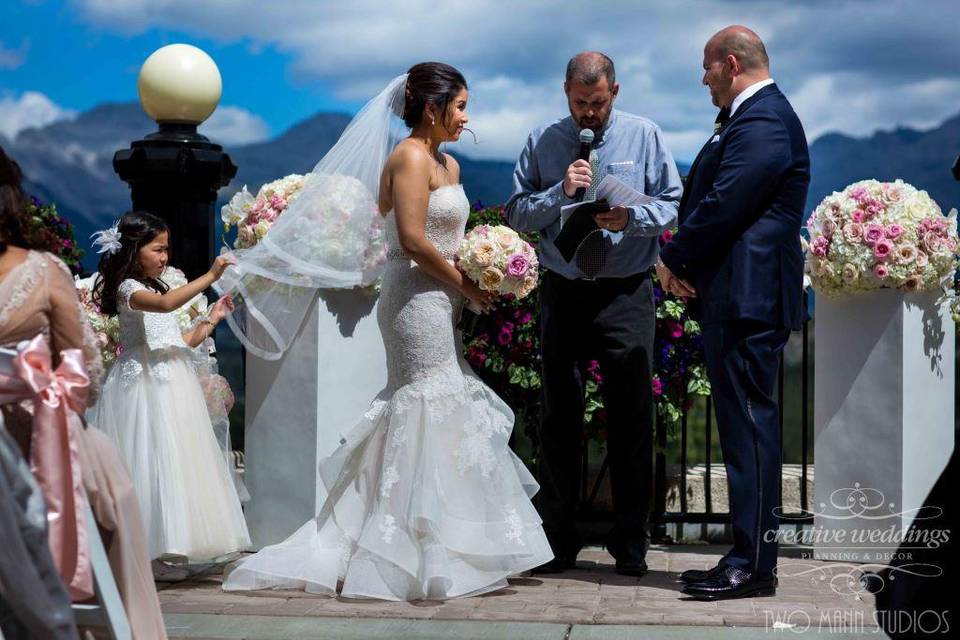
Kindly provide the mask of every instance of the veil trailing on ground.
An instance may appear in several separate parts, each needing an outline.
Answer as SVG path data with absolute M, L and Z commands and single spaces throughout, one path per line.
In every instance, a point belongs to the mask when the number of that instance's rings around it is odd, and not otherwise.
M 306 178 L 301 191 L 258 244 L 234 252 L 237 261 L 214 286 L 218 293 L 233 295 L 238 307 L 226 320 L 249 352 L 266 359 L 279 359 L 292 342 L 319 290 L 370 286 L 379 279 L 386 259 L 382 218 L 378 209 L 379 182 L 385 161 L 397 142 L 409 132 L 400 120 L 405 101 L 406 73 L 393 79 L 382 92 L 366 104 L 349 124 L 337 142 Z

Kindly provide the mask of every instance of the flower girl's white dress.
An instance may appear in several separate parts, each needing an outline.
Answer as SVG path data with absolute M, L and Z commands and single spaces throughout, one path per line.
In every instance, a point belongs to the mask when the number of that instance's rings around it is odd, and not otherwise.
M 482 593 L 507 586 L 506 577 L 549 561 L 553 556 L 530 498 L 539 486 L 508 445 L 514 419 L 512 411 L 474 375 L 462 357 L 455 323 L 464 300 L 458 291 L 421 271 L 400 249 L 392 212 L 384 222 L 391 249 L 378 305 L 378 322 L 387 353 L 388 386 L 347 436 L 340 449 L 320 466 L 320 477 L 329 495 L 319 514 L 284 541 L 245 559 L 224 581 L 225 590 L 288 588 L 354 597 L 394 600 L 441 599 Z M 436 189 L 430 196 L 425 233 L 445 257 L 451 260 L 463 237 L 470 204 L 459 184 Z
M 128 278 L 120 284 L 118 295 L 120 336 L 123 352 L 109 372 L 98 403 L 91 413 L 90 422 L 114 440 L 128 467 L 148 534 L 151 557 L 197 561 L 210 560 L 247 547 L 250 541 L 240 503 L 231 475 L 214 435 L 203 393 L 174 313 L 151 313 L 130 309 L 129 300 L 134 291 L 147 289 L 142 283 Z

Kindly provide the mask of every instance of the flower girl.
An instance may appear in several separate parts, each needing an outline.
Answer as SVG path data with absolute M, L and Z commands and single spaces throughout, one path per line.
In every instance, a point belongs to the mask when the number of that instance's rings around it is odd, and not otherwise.
M 107 376 L 98 405 L 91 411 L 91 422 L 113 439 L 129 467 L 148 534 L 151 558 L 177 562 L 208 561 L 249 546 L 249 537 L 238 496 L 226 463 L 214 437 L 202 390 L 190 358 L 190 349 L 209 337 L 217 323 L 234 308 L 229 296 L 219 299 L 206 317 L 201 317 L 191 330 L 181 333 L 174 312 L 219 279 L 230 262 L 219 256 L 206 274 L 171 291 L 161 279 L 168 260 L 169 229 L 161 219 L 142 211 L 125 213 L 115 227 L 95 234 L 100 253 L 99 279 L 92 295 L 106 315 L 119 315 L 121 354 Z

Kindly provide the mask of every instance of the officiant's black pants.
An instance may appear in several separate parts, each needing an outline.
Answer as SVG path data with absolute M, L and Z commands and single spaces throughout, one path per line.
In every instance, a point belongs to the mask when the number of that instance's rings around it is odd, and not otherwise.
M 584 439 L 583 430 L 585 367 L 589 359 L 599 360 L 603 395 L 607 416 L 607 450 L 615 515 L 615 523 L 607 545 L 645 544 L 652 483 L 654 408 L 651 384 L 655 320 L 652 284 L 648 272 L 620 279 L 570 280 L 548 271 L 540 285 L 543 377 L 540 434 L 541 457 L 537 468 L 541 487 L 537 503 L 552 550 L 559 557 L 574 557 L 582 545 L 575 524 L 581 476 L 581 456 Z

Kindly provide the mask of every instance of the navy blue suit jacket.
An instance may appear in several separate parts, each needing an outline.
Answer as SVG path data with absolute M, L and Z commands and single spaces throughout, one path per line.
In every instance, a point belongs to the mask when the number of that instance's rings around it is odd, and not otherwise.
M 785 97 L 773 83 L 744 101 L 723 128 L 704 146 L 690 170 L 678 212 L 679 230 L 661 250 L 661 260 L 676 275 L 692 283 L 698 292 L 693 312 L 704 322 L 750 319 L 794 329 L 801 328 L 805 313 L 802 291 L 803 257 L 799 237 L 810 178 L 808 149 L 802 125 Z

